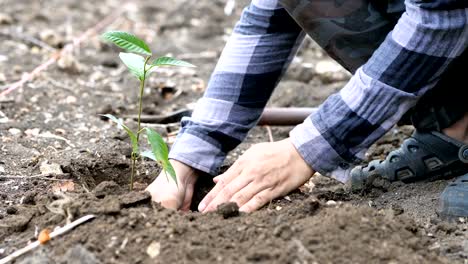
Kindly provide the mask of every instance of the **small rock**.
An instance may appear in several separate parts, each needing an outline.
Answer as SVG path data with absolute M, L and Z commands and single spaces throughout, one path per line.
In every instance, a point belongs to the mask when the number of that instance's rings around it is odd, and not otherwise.
M 112 194 L 121 194 L 123 190 L 122 189 L 118 184 L 113 181 L 103 181 L 95 187 L 94 192 L 95 196 L 98 198 L 103 198 L 107 195 Z
M 40 132 L 40 128 L 34 128 L 30 129 L 25 130 L 24 134 L 25 133 L 28 136 L 32 137 L 36 137 L 38 136 Z
M 6 172 L 4 167 L 2 166 L 0 166 L 0 174 L 4 174 Z
M 63 172 L 60 165 L 55 163 L 53 163 L 49 164 L 46 160 L 45 162 L 41 163 L 40 168 L 39 167 L 41 174 L 51 174 L 58 175 L 63 174 Z
M 159 242 L 153 241 L 147 248 L 146 253 L 153 259 L 159 256 L 160 255 L 161 245 Z
M 218 205 L 217 210 L 216 212 L 221 215 L 222 215 L 224 219 L 225 219 L 238 216 L 239 214 L 239 207 L 236 203 L 232 202 L 228 202 L 230 203 L 225 203 Z
M 31 205 L 35 205 L 35 198 L 37 193 L 34 191 L 30 191 L 25 194 L 25 195 L 22 199 L 21 203 L 24 204 Z
M 52 30 L 48 29 L 41 31 L 39 35 L 40 40 L 41 40 L 51 46 L 57 48 L 61 48 L 63 47 L 65 42 L 62 36 L 59 35 L 59 34 Z
M 9 119 L 4 113 L 0 111 L 0 124 L 8 123 L 9 121 Z
M 19 65 L 14 65 L 13 68 L 13 72 L 18 73 L 16 74 L 21 74 L 23 70 L 23 67 Z
M 68 96 L 67 96 L 65 100 L 66 103 L 69 104 L 73 104 L 77 102 L 77 98 L 74 96 L 70 96 L 72 95 Z
M 65 257 L 64 255 L 63 263 L 72 264 L 79 264 L 83 263 L 90 264 L 95 264 L 102 263 L 96 258 L 95 254 L 92 253 L 88 250 L 82 245 L 78 244 L 79 245 L 75 245 L 66 252 Z
M 7 79 L 4 73 L 0 73 L 0 84 L 2 84 L 6 83 Z M 8 57 L 4 56 L 5 55 L 0 55 L 0 62 L 4 61 L 8 61 Z M 1 110 L 0 112 L 1 114 Z
M 11 135 L 16 136 L 20 135 L 22 132 L 20 129 L 15 128 L 11 128 L 8 130 Z
M 280 206 L 276 206 L 275 210 L 276 209 L 278 211 L 282 210 L 282 207 Z
M 7 206 L 6 213 L 12 215 L 17 213 L 18 209 L 12 206 L 8 207 Z
M 326 202 L 326 206 L 332 207 L 337 205 L 337 202 L 333 200 L 330 200 Z
M 57 63 L 58 68 L 63 71 L 70 74 L 77 74 L 81 73 L 84 69 L 84 66 L 79 63 L 75 57 L 70 54 L 66 54 L 62 56 L 61 56 Z
M 12 24 L 14 20 L 12 16 L 8 14 L 4 13 L 0 13 L 0 25 L 8 25 Z
M 96 83 L 101 81 L 105 79 L 106 77 L 106 75 L 100 71 L 96 71 L 94 72 L 90 75 L 89 79 L 91 83 Z

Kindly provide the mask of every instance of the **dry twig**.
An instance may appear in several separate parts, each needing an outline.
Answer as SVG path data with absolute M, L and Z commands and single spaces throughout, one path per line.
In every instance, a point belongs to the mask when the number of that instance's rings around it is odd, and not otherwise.
M 267 131 L 269 139 L 270 142 L 274 142 L 274 140 L 271 128 L 269 127 L 271 126 L 266 125 L 264 126 Z

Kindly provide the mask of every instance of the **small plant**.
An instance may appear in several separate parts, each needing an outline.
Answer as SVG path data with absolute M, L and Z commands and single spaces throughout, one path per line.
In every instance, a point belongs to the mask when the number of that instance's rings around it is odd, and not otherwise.
M 122 52 L 118 55 L 122 61 L 133 75 L 140 81 L 139 90 L 139 108 L 136 132 L 132 131 L 129 127 L 125 125 L 121 119 L 109 114 L 103 115 L 123 128 L 129 136 L 132 144 L 131 165 L 130 188 L 132 191 L 137 161 L 141 156 L 149 158 L 159 163 L 166 175 L 171 177 L 177 185 L 177 179 L 174 169 L 170 163 L 168 157 L 168 148 L 162 137 L 155 131 L 150 128 L 141 128 L 142 101 L 146 78 L 150 74 L 158 67 L 167 66 L 196 67 L 189 63 L 169 57 L 159 57 L 150 62 L 152 58 L 153 54 L 149 47 L 144 41 L 129 33 L 120 31 L 110 31 L 103 34 L 102 38 L 107 41 L 113 43 L 119 47 L 127 51 L 127 53 Z M 140 152 L 139 142 L 142 131 L 146 132 L 148 142 L 151 147 L 150 150 Z

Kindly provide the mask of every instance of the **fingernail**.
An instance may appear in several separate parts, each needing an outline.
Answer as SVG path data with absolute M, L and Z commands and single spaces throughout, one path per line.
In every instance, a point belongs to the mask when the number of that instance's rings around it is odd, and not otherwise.
M 199 212 L 202 212 L 206 207 L 207 206 L 203 203 L 200 203 L 198 207 Z

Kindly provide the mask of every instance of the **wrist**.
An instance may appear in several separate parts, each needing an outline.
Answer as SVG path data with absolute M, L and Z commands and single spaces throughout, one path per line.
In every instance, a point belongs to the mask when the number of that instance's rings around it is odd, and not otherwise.
M 176 173 L 178 180 L 183 181 L 187 183 L 194 182 L 198 177 L 199 173 L 197 173 L 197 170 L 182 162 L 174 159 L 169 160 L 173 167 Z
M 288 138 L 284 140 L 288 144 L 289 148 L 293 161 L 294 161 L 306 172 L 312 176 L 314 175 L 316 171 L 310 166 L 302 156 L 295 146 L 290 138 Z

